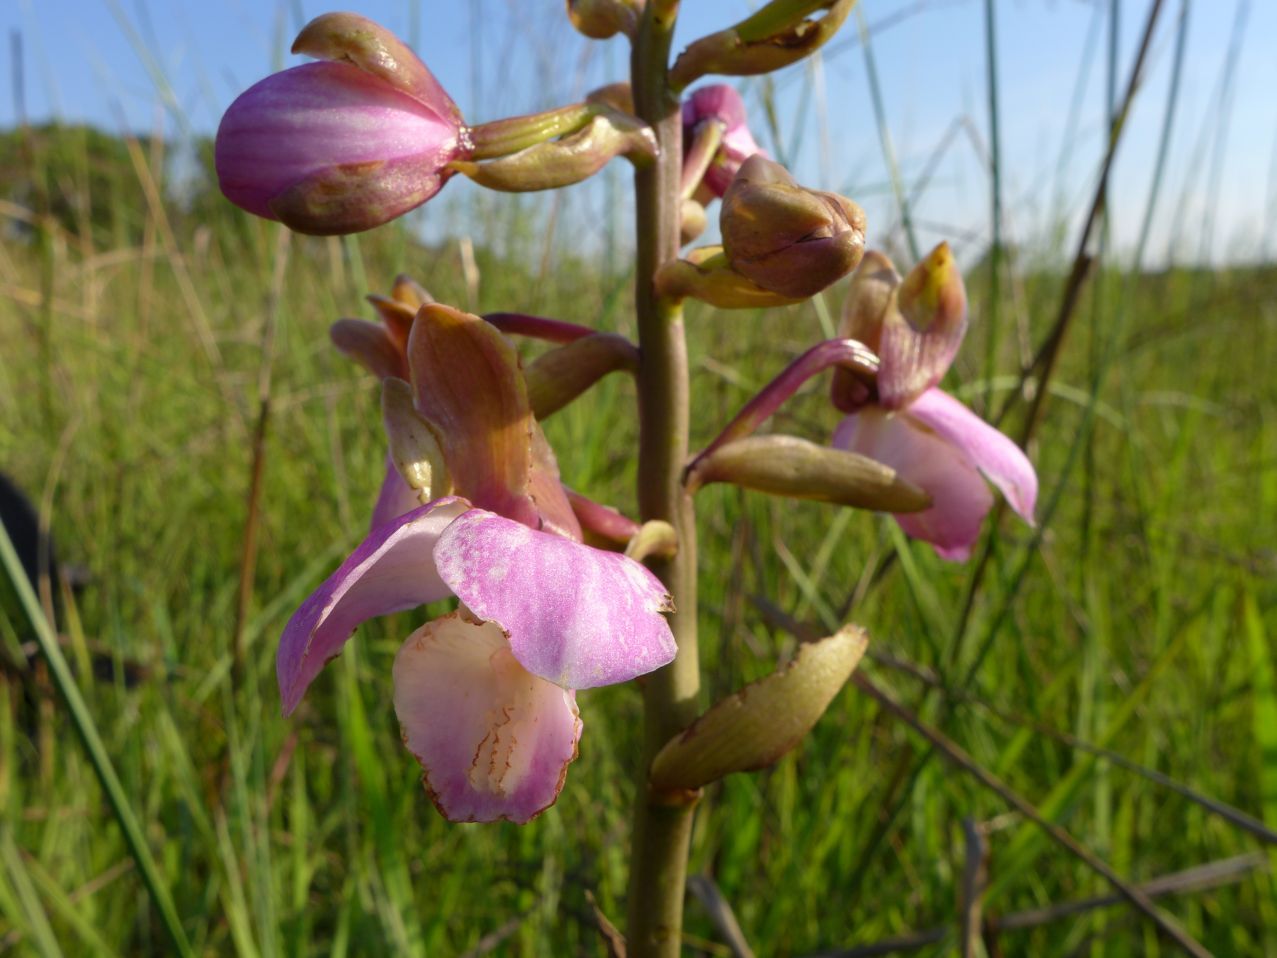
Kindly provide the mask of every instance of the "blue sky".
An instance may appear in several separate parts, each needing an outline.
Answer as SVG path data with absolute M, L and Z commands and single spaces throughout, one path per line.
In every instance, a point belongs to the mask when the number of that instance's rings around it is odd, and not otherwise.
M 190 2 L 145 0 L 6 0 L 0 7 L 5 34 L 20 33 L 25 54 L 24 110 L 30 120 L 88 121 L 110 130 L 210 133 L 233 96 L 274 68 L 297 63 L 286 51 L 301 22 L 332 8 L 315 0 Z M 1164 192 L 1147 260 L 1152 266 L 1175 260 L 1271 258 L 1277 125 L 1276 3 L 1265 0 L 1196 0 L 1190 7 L 1187 52 Z M 1081 0 L 995 0 L 1007 237 L 1042 247 L 1052 224 L 1074 223 L 1085 205 L 1105 142 L 1107 6 Z M 977 255 L 989 239 L 989 182 L 983 155 L 989 139 L 983 4 L 977 0 L 861 0 L 883 91 L 888 127 L 906 186 L 914 185 L 948 132 L 957 130 L 915 206 L 914 217 L 922 246 L 949 237 L 967 257 Z M 473 122 L 566 103 L 625 71 L 627 53 L 621 41 L 589 42 L 571 32 L 557 0 L 535 3 L 524 0 L 347 0 L 347 6 L 381 22 L 411 41 Z M 763 82 L 740 80 L 760 143 L 790 160 L 802 182 L 848 193 L 866 206 L 873 243 L 899 243 L 898 214 L 868 92 L 866 65 L 853 18 L 816 64 L 793 67 L 774 76 L 781 137 L 778 145 L 762 116 Z M 1115 170 L 1112 229 L 1118 248 L 1129 253 L 1139 232 L 1162 121 L 1180 1 L 1166 0 L 1145 80 Z M 740 0 L 687 0 L 678 45 L 741 17 L 754 5 Z M 1119 90 L 1132 60 L 1148 8 L 1146 0 L 1119 3 Z M 615 215 L 603 191 L 574 189 L 567 198 L 587 225 Z M 461 183 L 446 190 L 448 206 L 432 219 L 454 225 L 477 191 Z M 12 126 L 17 119 L 10 64 L 0 102 L 0 126 Z M 1231 61 L 1231 101 L 1220 98 Z M 1071 119 L 1071 104 L 1081 82 L 1081 109 Z M 619 168 L 608 174 L 614 184 L 626 176 Z

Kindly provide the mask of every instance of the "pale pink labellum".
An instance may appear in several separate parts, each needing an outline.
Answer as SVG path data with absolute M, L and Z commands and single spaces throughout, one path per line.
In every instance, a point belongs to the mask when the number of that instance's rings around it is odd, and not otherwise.
M 921 512 L 895 515 L 896 520 L 908 535 L 931 543 L 942 558 L 959 561 L 968 559 L 985 517 L 993 504 L 993 496 L 976 466 L 962 450 L 905 411 L 892 413 L 877 407 L 868 407 L 842 420 L 832 441 L 835 447 L 868 456 L 896 470 L 901 477 L 923 489 L 932 497 L 933 506 Z
M 277 675 L 285 714 L 293 712 L 307 688 L 328 661 L 337 655 L 359 625 L 371 618 L 419 606 L 448 596 L 451 592 L 436 570 L 432 552 L 442 530 L 470 505 L 463 500 L 453 498 L 436 500 L 374 530 L 332 575 L 298 608 L 284 629 L 277 655 Z
M 569 765 L 575 757 L 582 726 L 573 693 L 528 672 L 514 657 L 502 629 L 493 623 L 476 623 L 455 612 L 426 624 L 407 638 L 394 663 L 394 703 L 406 746 L 423 766 L 423 785 L 443 815 L 451 821 L 487 822 L 504 819 L 523 824 L 556 801 Z
M 932 388 L 922 394 L 907 407 L 908 415 L 933 430 L 955 448 L 976 468 L 1003 493 L 1013 510 L 1030 525 L 1034 525 L 1034 513 L 1038 488 L 1036 472 L 1024 453 L 1011 439 L 984 421 L 958 400 L 938 389 Z
M 388 457 L 386 465 L 386 471 L 372 515 L 370 530 L 376 530 L 379 526 L 396 519 L 422 506 L 415 491 L 411 488 Z
M 508 633 L 514 657 L 531 672 L 566 688 L 581 689 L 622 682 L 663 666 L 673 660 L 677 647 L 663 612 L 672 610 L 670 597 L 659 580 L 635 560 L 535 530 L 483 510 L 472 510 L 453 522 L 440 537 L 434 551 L 437 568 L 442 580 L 478 618 L 496 622 Z

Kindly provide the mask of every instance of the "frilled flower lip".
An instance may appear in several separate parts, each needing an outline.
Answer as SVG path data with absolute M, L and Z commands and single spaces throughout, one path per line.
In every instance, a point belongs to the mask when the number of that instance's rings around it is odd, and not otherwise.
M 524 824 L 556 801 L 571 762 L 575 759 L 582 726 L 573 693 L 528 672 L 514 658 L 503 632 L 494 622 L 476 622 L 456 611 L 423 625 L 404 642 L 394 663 L 394 703 L 406 747 L 422 766 L 424 787 L 439 810 L 451 821 L 489 822 L 502 819 Z
M 968 559 L 984 519 L 994 501 L 985 480 L 1002 490 L 1013 510 L 1032 526 L 1037 492 L 1037 476 L 1029 460 L 1015 443 L 945 392 L 932 387 L 904 409 L 893 413 L 872 405 L 846 417 L 836 429 L 832 443 L 835 447 L 865 455 L 895 469 L 900 476 L 931 494 L 933 505 L 922 512 L 895 515 L 905 533 L 931 543 L 942 558 L 958 561 Z
M 422 506 L 374 530 L 339 568 L 305 601 L 286 625 L 277 656 L 277 673 L 285 714 L 292 711 L 324 664 L 339 653 L 356 628 L 365 620 L 456 595 L 481 619 L 491 621 L 507 636 L 513 656 L 526 671 L 567 689 L 584 688 L 626 681 L 671 662 L 677 649 L 663 612 L 671 609 L 669 596 L 660 581 L 640 564 L 621 555 L 600 550 L 473 508 L 462 498 L 444 498 Z
M 431 198 L 443 184 L 445 165 L 464 154 L 463 131 L 448 102 L 434 105 L 395 88 L 351 63 L 325 61 L 304 64 L 266 77 L 237 97 L 220 123 L 215 146 L 215 165 L 221 189 L 232 202 L 257 215 L 276 220 L 278 199 L 320 177 L 346 175 L 371 182 L 379 189 L 379 202 L 409 204 L 400 213 Z

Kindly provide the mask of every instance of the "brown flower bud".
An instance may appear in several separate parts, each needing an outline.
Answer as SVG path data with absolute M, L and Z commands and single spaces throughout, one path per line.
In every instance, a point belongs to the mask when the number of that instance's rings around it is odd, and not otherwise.
M 746 160 L 724 196 L 720 222 L 725 254 L 734 269 L 763 288 L 790 298 L 807 298 L 831 285 L 855 268 L 863 255 L 866 223 L 863 211 L 854 202 L 835 194 L 805 189 L 780 165 L 757 154 Z
M 593 39 L 607 39 L 619 33 L 634 36 L 644 4 L 644 0 L 567 0 L 567 13 L 574 27 L 582 34 Z

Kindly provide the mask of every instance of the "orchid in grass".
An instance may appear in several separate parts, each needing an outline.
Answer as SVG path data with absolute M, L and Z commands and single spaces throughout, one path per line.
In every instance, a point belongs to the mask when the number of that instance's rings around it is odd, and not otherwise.
M 842 371 L 835 374 L 833 400 L 847 414 L 834 433 L 833 446 L 880 461 L 931 496 L 931 508 L 895 517 L 907 534 L 932 543 L 940 557 L 953 560 L 966 560 L 994 501 L 986 480 L 1000 490 L 1016 513 L 1032 525 L 1037 489 L 1036 473 L 1019 446 L 936 385 L 950 366 L 967 328 L 966 298 L 962 280 L 947 244 L 941 244 L 902 280 L 886 257 L 874 251 L 864 255 L 845 305 L 840 334 L 863 342 L 880 355 L 874 396 Z
M 291 712 L 326 662 L 338 653 L 355 628 L 365 620 L 456 595 L 462 607 L 415 630 L 404 643 L 394 665 L 394 703 L 407 746 L 423 765 L 425 788 L 445 817 L 456 821 L 529 820 L 556 800 L 582 731 L 574 691 L 631 679 L 668 663 L 677 651 L 663 612 L 672 610 L 666 588 L 642 565 L 626 556 L 585 546 L 560 483 L 553 457 L 534 420 L 516 354 L 495 327 L 445 306 L 426 304 L 413 321 L 405 350 L 416 421 L 429 456 L 437 460 L 430 474 L 454 491 L 377 526 L 346 561 L 303 603 L 285 628 L 276 660 L 284 711 Z M 408 477 L 422 474 L 418 464 L 403 462 L 403 411 L 386 417 L 396 463 Z

